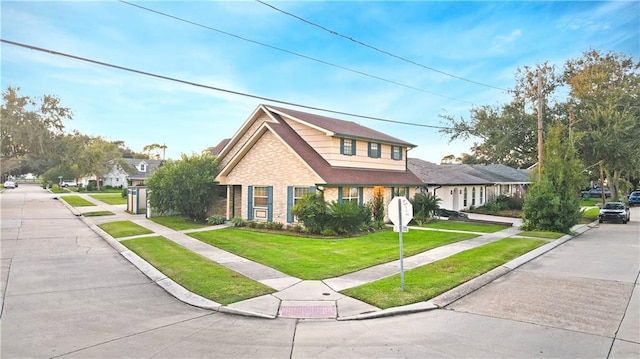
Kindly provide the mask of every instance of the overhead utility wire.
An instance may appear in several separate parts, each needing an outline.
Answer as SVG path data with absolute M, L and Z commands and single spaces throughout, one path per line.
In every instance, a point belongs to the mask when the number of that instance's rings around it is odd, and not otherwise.
M 422 124 L 409 122 L 399 121 L 382 118 L 356 114 L 300 104 L 295 103 L 237 91 L 225 89 L 180 79 L 113 64 L 78 56 L 26 44 L 3 39 L 0 39 L 0 42 L 20 47 L 81 61 L 121 70 L 124 71 L 175 82 L 212 90 L 228 93 L 236 95 L 293 106 L 335 114 L 343 115 L 372 120 L 391 123 L 421 127 L 439 129 L 453 129 L 448 127 Z
M 179 21 L 220 33 L 238 39 L 256 44 L 262 46 L 306 59 L 351 72 L 404 87 L 425 93 L 452 100 L 474 105 L 474 103 L 464 100 L 440 94 L 402 83 L 346 67 L 298 53 L 254 40 L 253 40 L 218 29 L 205 25 L 188 20 L 172 15 L 156 10 L 122 0 L 118 0 L 122 3 L 147 11 Z
M 275 10 L 284 14 L 295 18 L 310 25 L 317 27 L 334 35 L 341 37 L 358 44 L 373 50 L 387 55 L 400 60 L 426 69 L 435 72 L 460 80 L 486 87 L 508 92 L 510 90 L 472 80 L 436 69 L 395 54 L 389 52 L 365 43 L 351 37 L 342 34 L 318 24 L 314 23 L 296 15 L 283 10 L 260 0 L 254 0 Z

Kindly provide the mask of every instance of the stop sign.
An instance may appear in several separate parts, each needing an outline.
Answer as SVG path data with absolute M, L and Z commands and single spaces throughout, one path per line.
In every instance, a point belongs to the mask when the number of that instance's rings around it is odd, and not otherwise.
M 408 199 L 404 197 L 399 196 L 393 198 L 389 204 L 388 209 L 388 215 L 389 219 L 395 226 L 404 231 L 404 229 L 413 218 L 413 209 L 412 205 Z

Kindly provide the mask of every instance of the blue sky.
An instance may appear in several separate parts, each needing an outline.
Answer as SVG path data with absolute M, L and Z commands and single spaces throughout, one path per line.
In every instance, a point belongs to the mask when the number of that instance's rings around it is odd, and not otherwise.
M 438 126 L 445 125 L 439 114 L 468 117 L 471 106 L 496 105 L 508 101 L 511 96 L 503 91 L 450 77 L 391 57 L 329 33 L 254 1 L 136 2 L 142 6 L 247 39 L 388 80 L 384 81 L 300 57 L 117 2 L 63 2 L 1 1 L 3 39 L 220 88 L 305 105 L 392 120 Z M 640 4 L 636 1 L 498 2 L 370 2 L 301 2 L 265 1 L 281 9 L 372 46 L 441 71 L 498 88 L 513 88 L 516 68 L 547 61 L 558 66 L 590 50 L 621 52 L 639 59 Z M 154 142 L 167 144 L 167 158 L 179 158 L 181 153 L 197 153 L 234 134 L 259 104 L 268 102 L 139 75 L 30 50 L 2 43 L 2 89 L 20 86 L 22 94 L 32 96 L 53 94 L 74 111 L 74 119 L 65 125 L 86 134 L 122 141 L 135 152 Z M 472 141 L 451 143 L 435 129 L 395 124 L 318 112 L 324 115 L 353 121 L 418 145 L 409 155 L 438 163 L 446 155 L 468 152 Z

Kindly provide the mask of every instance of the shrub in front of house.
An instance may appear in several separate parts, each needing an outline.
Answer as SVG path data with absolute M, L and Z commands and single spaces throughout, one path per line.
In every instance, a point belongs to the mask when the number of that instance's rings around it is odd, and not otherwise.
M 373 210 L 373 205 L 369 204 L 362 206 L 349 201 L 327 203 L 321 195 L 310 194 L 300 200 L 292 207 L 292 214 L 296 216 L 299 222 L 303 223 L 307 232 L 314 234 L 334 233 L 343 235 L 355 233 L 372 228 Z
M 293 215 L 297 217 L 298 221 L 304 224 L 304 226 L 308 232 L 318 234 L 329 224 L 330 218 L 327 214 L 327 204 L 322 195 L 308 194 L 296 202 L 291 211 Z
M 240 217 L 234 217 L 231 219 L 231 223 L 233 227 L 243 227 L 247 226 L 247 221 Z
M 521 210 L 522 210 L 524 202 L 524 199 L 521 197 L 510 197 L 505 195 L 501 195 L 496 198 L 496 203 L 500 204 L 502 208 L 502 209 Z
M 344 234 L 355 233 L 363 229 L 364 226 L 371 222 L 371 214 L 368 206 L 362 207 L 353 202 L 346 201 L 344 202 L 332 202 L 327 209 L 327 214 L 331 219 L 325 228 L 331 229 L 338 234 Z M 368 221 L 367 220 L 367 215 L 369 216 Z
M 219 225 L 224 224 L 225 220 L 226 219 L 222 216 L 218 214 L 216 214 L 209 216 L 206 220 L 207 224 L 212 225 Z
M 418 192 L 411 201 L 413 208 L 413 221 L 419 224 L 427 223 L 426 222 L 437 214 L 440 207 L 439 206 L 441 199 L 429 193 L 423 194 Z

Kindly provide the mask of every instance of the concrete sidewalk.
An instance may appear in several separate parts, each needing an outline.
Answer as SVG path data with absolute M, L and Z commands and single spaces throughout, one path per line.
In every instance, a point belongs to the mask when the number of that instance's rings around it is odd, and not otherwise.
M 67 207 L 78 214 L 101 210 L 112 211 L 116 216 L 90 217 L 81 216 L 82 220 L 150 278 L 181 301 L 204 308 L 245 315 L 269 318 L 281 317 L 286 318 L 330 319 L 344 320 L 377 317 L 428 310 L 443 306 L 506 273 L 518 266 L 569 240 L 572 236 L 567 236 L 543 246 L 519 259 L 506 264 L 451 291 L 431 300 L 402 307 L 383 310 L 358 300 L 342 295 L 339 291 L 382 279 L 400 273 L 400 260 L 374 266 L 338 277 L 322 280 L 303 280 L 290 276 L 271 268 L 206 244 L 185 234 L 195 230 L 176 231 L 147 219 L 144 215 L 134 215 L 127 213 L 124 205 L 115 206 L 106 204 L 86 195 L 81 195 L 96 205 L 95 207 Z M 245 276 L 275 289 L 275 293 L 231 304 L 225 307 L 189 292 L 165 276 L 99 228 L 98 224 L 119 220 L 129 220 L 154 232 L 152 235 L 160 235 L 186 248 Z M 513 236 L 520 232 L 518 228 L 521 223 L 520 219 L 508 219 L 514 226 L 495 233 L 481 234 L 474 238 L 439 247 L 404 259 L 404 269 L 409 270 L 500 239 Z M 199 230 L 212 230 L 229 227 L 227 225 L 207 227 Z M 489 219 L 494 217 L 482 215 L 472 215 L 474 219 Z M 585 231 L 588 226 L 576 226 L 575 231 Z M 423 228 L 412 228 L 412 230 L 430 230 Z

